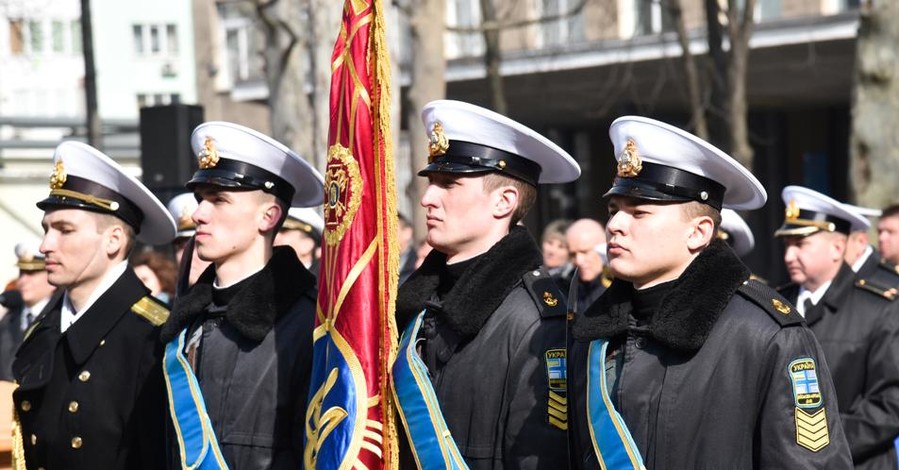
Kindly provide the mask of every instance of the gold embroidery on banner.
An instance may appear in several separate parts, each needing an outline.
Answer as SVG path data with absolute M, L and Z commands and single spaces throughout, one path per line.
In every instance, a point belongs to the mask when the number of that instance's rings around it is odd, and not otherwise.
M 358 163 L 348 148 L 335 144 L 329 148 L 325 179 L 326 200 L 324 206 L 324 214 L 325 226 L 324 237 L 328 246 L 336 246 L 342 239 L 352 222 L 361 203 L 363 183 Z

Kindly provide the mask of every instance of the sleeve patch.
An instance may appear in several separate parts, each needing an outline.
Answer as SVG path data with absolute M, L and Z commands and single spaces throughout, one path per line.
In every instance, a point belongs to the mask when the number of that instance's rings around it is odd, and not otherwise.
M 821 394 L 816 371 L 816 364 L 814 359 L 806 357 L 794 360 L 788 366 L 793 392 L 796 407 L 803 408 L 815 408 L 820 407 L 823 403 L 823 399 Z

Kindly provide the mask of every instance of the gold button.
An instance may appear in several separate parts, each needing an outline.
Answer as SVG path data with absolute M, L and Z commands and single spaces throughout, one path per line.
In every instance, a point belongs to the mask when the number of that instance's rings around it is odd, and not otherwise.
M 38 470 L 45 470 L 45 468 L 43 467 L 38 467 Z
M 105 339 L 102 339 L 99 344 L 100 347 L 104 346 L 106 343 Z
M 78 449 L 82 447 L 83 442 L 81 437 L 76 436 L 72 438 L 71 443 L 71 447 L 75 449 Z
M 35 434 L 31 434 L 31 443 L 32 445 L 36 445 L 37 443 L 37 437 Z
M 68 411 L 71 413 L 75 413 L 78 411 L 79 407 L 79 403 L 76 401 L 71 401 L 68 406 Z
M 20 407 L 22 411 L 26 412 L 30 411 L 30 410 L 32 406 L 31 402 L 27 400 L 23 400 L 21 403 Z
M 89 371 L 85 370 L 80 373 L 78 377 L 80 381 L 85 382 L 89 380 L 91 375 Z

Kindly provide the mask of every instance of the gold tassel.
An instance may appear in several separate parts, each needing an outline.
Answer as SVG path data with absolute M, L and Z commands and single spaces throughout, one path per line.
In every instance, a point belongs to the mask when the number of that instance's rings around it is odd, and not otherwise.
M 15 405 L 13 403 L 13 419 L 11 432 L 12 434 L 12 440 L 11 451 L 12 455 L 11 466 L 14 470 L 27 470 L 24 454 L 24 444 L 21 425 Z

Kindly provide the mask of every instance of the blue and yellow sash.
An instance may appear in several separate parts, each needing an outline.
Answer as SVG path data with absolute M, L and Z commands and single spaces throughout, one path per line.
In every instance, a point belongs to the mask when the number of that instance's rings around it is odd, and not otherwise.
M 200 388 L 192 369 L 183 354 L 185 331 L 180 332 L 178 337 L 166 345 L 164 359 L 164 374 L 168 395 L 170 412 L 177 436 L 182 466 L 184 470 L 223 470 L 228 469 L 212 427 Z
M 392 368 L 391 386 L 403 424 L 418 466 L 422 470 L 450 469 L 457 470 L 468 470 L 467 466 L 447 427 L 425 366 L 415 351 L 416 338 L 425 314 L 424 310 L 405 329 L 399 347 L 399 354 Z
M 587 409 L 589 430 L 595 453 L 602 469 L 607 470 L 645 470 L 642 457 L 625 423 L 610 401 L 606 379 L 605 364 L 608 342 L 598 338 L 590 343 L 588 351 L 587 392 Z

